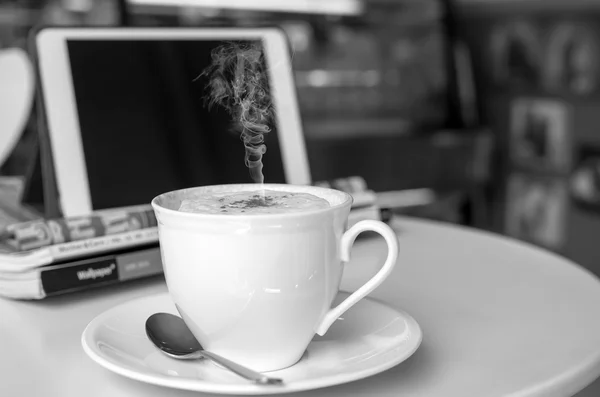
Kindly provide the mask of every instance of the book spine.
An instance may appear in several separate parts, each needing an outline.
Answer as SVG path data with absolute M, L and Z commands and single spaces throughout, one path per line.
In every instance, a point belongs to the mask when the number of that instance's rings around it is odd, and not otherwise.
M 9 225 L 6 229 L 9 244 L 19 251 L 25 251 L 73 241 L 87 240 L 95 237 L 111 235 L 158 226 L 152 207 L 148 205 L 140 206 L 99 211 L 86 216 L 81 216 L 47 220 L 43 219 Z
M 131 280 L 157 275 L 163 273 L 160 249 L 156 247 L 150 249 L 117 255 L 110 255 L 42 268 L 40 275 L 42 288 L 44 292 L 43 297 L 82 290 L 105 285 L 115 284 Z
M 154 243 L 158 242 L 158 231 L 157 227 L 153 227 L 145 229 L 138 230 L 112 235 L 98 237 L 86 240 L 70 242 L 51 246 L 43 249 L 48 249 L 52 262 L 63 260 L 80 256 L 87 256 L 103 252 L 118 250 L 141 245 Z

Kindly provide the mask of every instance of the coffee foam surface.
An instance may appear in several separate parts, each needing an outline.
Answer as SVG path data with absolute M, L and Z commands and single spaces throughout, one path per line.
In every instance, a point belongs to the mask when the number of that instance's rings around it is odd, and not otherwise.
M 253 191 L 223 192 L 206 192 L 202 196 L 191 199 L 184 199 L 181 204 L 179 210 L 185 212 L 215 214 L 219 213 L 224 214 L 265 214 L 298 212 L 314 210 L 326 208 L 330 206 L 328 201 L 315 195 L 307 193 L 269 190 Z
M 349 201 L 349 195 L 335 190 L 311 186 L 276 184 L 229 184 L 227 185 L 219 185 L 199 187 L 184 189 L 165 193 L 156 198 L 156 204 L 164 208 L 174 210 L 179 210 L 184 200 L 194 200 L 213 193 L 230 193 L 244 191 L 262 191 L 264 189 L 275 191 L 281 191 L 291 193 L 305 193 L 317 196 L 327 201 L 331 207 L 339 205 Z

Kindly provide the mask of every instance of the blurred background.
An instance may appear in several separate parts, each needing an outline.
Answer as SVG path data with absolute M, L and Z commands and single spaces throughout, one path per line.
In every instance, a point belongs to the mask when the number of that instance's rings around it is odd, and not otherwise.
M 425 189 L 432 193 L 397 211 L 411 215 L 466 225 L 515 237 L 565 255 L 600 275 L 600 250 L 595 238 L 600 235 L 600 133 L 596 130 L 600 117 L 600 24 L 596 17 L 600 12 L 600 3 L 581 0 L 327 0 L 220 0 L 0 0 L 0 53 L 15 47 L 29 51 L 28 39 L 33 29 L 43 25 L 113 26 L 282 26 L 289 38 L 312 178 L 316 181 L 359 175 L 377 192 Z M 10 149 L 0 161 L 4 188 L 17 181 L 35 179 L 38 144 L 38 112 L 34 101 L 22 128 L 12 142 L 2 143 Z M 32 187 L 18 194 L 32 198 L 38 193 Z

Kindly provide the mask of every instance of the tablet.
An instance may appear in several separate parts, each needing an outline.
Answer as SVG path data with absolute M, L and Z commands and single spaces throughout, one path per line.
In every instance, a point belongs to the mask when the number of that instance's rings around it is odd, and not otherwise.
M 233 117 L 221 106 L 207 106 L 206 98 L 209 81 L 202 73 L 213 61 L 211 54 L 224 45 L 235 43 L 262 51 L 274 115 L 271 121 L 270 132 L 265 135 L 266 152 L 263 158 L 265 183 L 310 184 L 310 175 L 299 115 L 287 40 L 282 31 L 276 28 L 57 28 L 39 30 L 35 38 L 42 97 L 60 208 L 64 216 L 82 215 L 101 209 L 149 203 L 154 196 L 167 191 L 188 187 L 215 184 L 252 182 L 244 160 L 245 150 Z

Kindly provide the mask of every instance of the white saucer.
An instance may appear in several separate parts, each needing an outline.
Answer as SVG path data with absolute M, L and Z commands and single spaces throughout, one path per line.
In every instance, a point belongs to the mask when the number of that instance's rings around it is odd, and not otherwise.
M 205 360 L 193 361 L 180 361 L 167 357 L 153 346 L 146 336 L 144 327 L 146 319 L 153 313 L 166 312 L 178 314 L 168 294 L 161 294 L 134 300 L 113 308 L 96 317 L 83 332 L 82 342 L 85 352 L 97 363 L 114 372 L 136 380 L 167 387 L 211 393 L 236 394 L 269 394 L 293 392 L 331 386 L 361 379 L 384 371 L 404 361 L 416 351 L 422 340 L 422 333 L 418 324 L 411 316 L 372 299 L 363 299 L 336 321 L 324 337 L 316 336 L 310 344 L 304 357 L 294 366 L 268 374 L 284 379 L 284 386 L 263 386 L 255 385 Z M 346 297 L 347 293 L 340 293 L 336 302 Z

